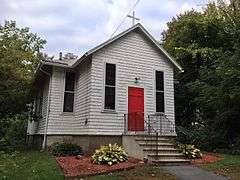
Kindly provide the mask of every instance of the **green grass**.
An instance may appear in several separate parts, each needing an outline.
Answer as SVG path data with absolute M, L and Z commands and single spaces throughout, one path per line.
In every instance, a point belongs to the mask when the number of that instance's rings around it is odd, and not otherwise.
M 87 178 L 87 180 L 174 180 L 178 179 L 174 176 L 170 174 L 165 172 L 158 166 L 142 166 L 144 167 L 140 167 L 133 169 L 125 171 L 121 171 L 107 174 L 105 175 L 101 175 Z
M 221 154 L 220 156 L 224 157 L 223 158 L 223 159 L 215 163 L 210 164 L 201 166 L 202 168 L 207 170 L 212 171 L 218 174 L 221 174 L 230 178 L 233 180 L 239 180 L 240 178 L 240 155 L 235 155 Z
M 57 164 L 53 156 L 45 152 L 33 151 L 24 151 L 22 152 L 17 152 L 6 154 L 8 153 L 0 153 L 0 180 L 4 179 L 5 180 L 63 180 L 64 178 L 63 174 Z M 125 171 L 121 171 L 107 174 L 103 175 L 96 176 L 85 178 L 91 180 L 134 180 L 176 180 L 176 177 L 165 172 L 157 166 L 145 166 Z
M 63 175 L 61 171 L 57 165 L 55 160 L 52 156 L 45 152 L 33 151 L 25 151 L 23 152 L 15 152 L 10 154 L 2 153 L 0 155 L 0 179 L 9 180 L 43 180 L 59 180 L 64 179 Z

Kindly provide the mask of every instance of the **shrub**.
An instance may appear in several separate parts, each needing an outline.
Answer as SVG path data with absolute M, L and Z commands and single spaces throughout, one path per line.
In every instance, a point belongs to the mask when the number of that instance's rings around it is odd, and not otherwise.
M 49 148 L 49 151 L 55 156 L 71 156 L 82 155 L 83 153 L 82 148 L 76 144 L 71 143 L 67 142 L 62 142 L 64 143 L 56 143 L 52 144 Z
M 94 154 L 93 154 L 91 158 L 92 158 L 93 163 L 100 164 L 107 164 L 111 166 L 113 164 L 123 162 L 127 160 L 128 158 L 128 157 L 126 153 L 122 147 L 117 145 L 118 144 L 111 145 L 113 144 L 108 144 L 110 145 L 101 146 L 100 149 L 96 149 Z
M 227 142 L 224 135 L 223 136 L 223 132 L 219 130 L 217 131 L 207 128 L 203 128 L 189 127 L 187 128 L 185 127 L 178 126 L 176 127 L 177 135 L 176 141 L 180 142 L 182 144 L 193 144 L 200 148 L 205 150 L 208 151 L 212 151 L 217 148 L 220 148 L 227 147 Z
M 27 123 L 28 119 L 26 115 L 18 114 L 11 117 L 7 117 L 3 118 L 0 119 L 0 150 L 9 150 L 18 148 L 22 148 L 25 144 L 26 133 L 27 129 Z
M 186 144 L 180 144 L 179 147 L 182 151 L 185 156 L 190 159 L 192 159 L 201 158 L 202 156 L 202 154 L 200 150 L 196 148 L 195 147 L 194 145 Z

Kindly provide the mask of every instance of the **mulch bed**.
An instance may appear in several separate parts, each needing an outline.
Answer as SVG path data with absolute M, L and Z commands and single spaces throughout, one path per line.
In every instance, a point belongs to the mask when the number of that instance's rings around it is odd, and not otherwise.
M 84 156 L 79 159 L 76 159 L 76 157 L 70 156 L 66 157 L 56 157 L 56 160 L 63 171 L 65 176 L 65 177 L 69 178 L 70 177 L 84 177 L 102 174 L 111 172 L 115 171 L 131 169 L 137 166 L 140 166 L 144 164 L 141 160 L 130 157 L 129 157 L 127 161 L 121 163 L 115 164 L 111 166 L 107 165 L 103 165 L 93 164 L 91 161 L 89 156 Z
M 201 165 L 205 164 L 214 163 L 218 161 L 224 159 L 220 156 L 212 153 L 204 153 L 201 159 L 193 159 L 192 158 L 191 163 L 197 165 Z

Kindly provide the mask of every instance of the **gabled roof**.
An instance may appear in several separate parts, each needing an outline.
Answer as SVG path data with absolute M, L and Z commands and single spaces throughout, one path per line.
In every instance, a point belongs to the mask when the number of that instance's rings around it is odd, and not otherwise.
M 73 69 L 75 67 L 87 57 L 88 57 L 97 51 L 103 48 L 111 43 L 115 41 L 132 31 L 138 29 L 156 46 L 167 58 L 169 61 L 181 71 L 183 72 L 183 68 L 175 61 L 153 37 L 140 23 L 137 24 L 119 34 L 101 44 L 92 49 L 91 49 L 88 51 L 79 59 L 72 65 Z

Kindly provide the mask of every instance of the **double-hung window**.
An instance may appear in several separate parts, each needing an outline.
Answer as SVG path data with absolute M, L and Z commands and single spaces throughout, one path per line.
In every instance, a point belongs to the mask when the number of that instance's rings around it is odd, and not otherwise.
M 165 109 L 164 104 L 164 73 L 161 71 L 156 71 L 155 73 L 156 89 L 156 112 L 160 112 L 164 113 L 164 107 Z
M 75 78 L 75 74 L 71 72 L 66 72 L 65 77 L 65 86 L 64 97 L 64 101 L 63 112 L 73 112 L 74 102 L 74 94 Z
M 105 92 L 104 105 L 104 109 L 107 110 L 115 110 L 115 101 L 116 83 L 116 65 L 114 64 L 106 63 L 105 74 Z

